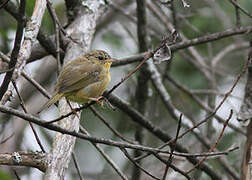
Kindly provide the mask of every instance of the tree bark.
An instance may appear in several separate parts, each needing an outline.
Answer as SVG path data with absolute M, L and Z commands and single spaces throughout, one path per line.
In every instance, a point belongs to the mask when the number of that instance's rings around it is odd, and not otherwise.
M 71 41 L 68 45 L 64 61 L 65 62 L 73 60 L 81 55 L 87 51 L 90 47 L 91 43 L 96 27 L 97 21 L 104 11 L 104 1 L 98 1 L 86 0 L 79 4 L 78 12 L 79 10 L 78 16 L 72 24 L 68 27 L 67 32 L 70 37 L 79 43 Z M 45 174 L 44 179 L 49 180 L 55 180 L 64 179 L 65 175 L 75 143 L 76 138 L 72 136 L 66 135 L 60 133 L 56 133 L 54 140 L 52 149 L 49 156 L 49 164 Z M 65 119 L 60 122 L 60 126 L 66 129 L 73 131 L 79 131 L 79 119 L 75 114 Z M 70 107 L 63 98 L 59 104 L 60 115 L 65 114 L 70 111 Z M 70 103 L 73 108 L 78 105 L 75 103 Z

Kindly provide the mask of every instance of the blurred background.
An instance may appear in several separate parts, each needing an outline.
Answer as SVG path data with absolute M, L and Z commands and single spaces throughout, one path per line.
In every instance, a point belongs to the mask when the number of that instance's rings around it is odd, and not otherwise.
M 173 84 L 173 80 L 182 85 L 202 102 L 214 110 L 223 98 L 225 93 L 230 89 L 241 70 L 248 55 L 249 40 L 251 40 L 251 33 L 235 36 L 230 36 L 226 38 L 175 51 L 171 60 L 156 65 L 166 89 L 170 96 L 170 100 L 176 111 L 185 114 L 184 124 L 190 126 L 204 119 L 209 113 L 203 108 L 189 95 Z M 162 39 L 170 34 L 171 27 L 175 28 L 180 35 L 179 41 L 192 39 L 233 28 L 252 26 L 251 18 L 239 11 L 239 19 L 237 22 L 236 9 L 229 0 L 218 1 L 210 0 L 185 0 L 191 7 L 184 7 L 182 0 L 167 1 L 163 0 L 146 0 L 148 46 L 150 50 L 158 46 Z M 136 0 L 112 0 L 106 2 L 106 10 L 99 22 L 93 40 L 91 49 L 101 49 L 106 51 L 114 58 L 121 60 L 140 54 L 137 33 L 137 27 Z M 30 127 L 27 123 L 15 117 L 0 113 L 0 139 L 13 135 L 9 140 L 0 145 L 0 153 L 19 151 L 40 151 Z M 89 142 L 77 139 L 74 151 L 85 180 L 120 179 L 110 166 Z M 175 137 L 178 124 L 172 117 L 162 101 L 159 94 L 149 81 L 146 91 L 148 96 L 146 104 L 145 117 L 173 137 Z M 28 63 L 24 70 L 39 83 L 52 95 L 57 79 L 56 67 L 56 60 L 51 56 L 47 56 Z M 242 158 L 242 152 L 246 137 L 228 126 L 221 140 L 216 147 L 216 151 L 224 151 L 238 145 L 239 149 L 223 157 L 228 165 L 239 176 Z M 135 134 L 139 127 L 130 117 L 117 108 L 114 112 L 109 106 L 93 105 L 109 123 L 115 129 L 128 139 L 135 139 Z M 245 132 L 246 128 L 236 120 L 243 98 L 246 79 L 244 75 L 232 93 L 227 99 L 217 113 L 222 119 L 227 119 L 231 109 L 235 112 L 229 123 Z M 0 51 L 9 56 L 13 46 L 18 22 L 3 7 L 0 11 Z M 35 114 L 43 105 L 48 100 L 42 95 L 24 78 L 20 77 L 18 81 L 18 87 L 27 107 L 29 113 Z M 82 113 L 81 123 L 93 136 L 116 140 L 121 140 L 97 118 L 89 109 L 84 109 Z M 136 95 L 139 71 L 113 92 L 124 100 L 130 103 L 133 107 L 137 107 L 137 100 Z M 135 167 L 118 148 L 110 146 L 101 145 L 102 149 L 112 158 L 125 174 L 131 177 Z M 213 144 L 224 126 L 213 117 L 209 122 L 199 127 L 199 132 Z M 192 153 L 206 152 L 210 150 L 191 132 L 178 141 Z M 133 69 L 139 63 L 135 62 L 124 65 L 112 67 L 111 72 L 112 79 L 109 89 Z M 143 167 L 160 178 L 166 167 L 152 155 L 141 161 Z M 29 179 L 42 179 L 43 173 L 36 169 L 25 167 L 14 167 L 22 180 Z M 206 159 L 207 164 L 225 179 L 236 179 L 225 170 L 222 164 L 218 161 L 219 157 Z M 35 127 L 46 150 L 50 152 L 54 133 L 38 126 Z M 61 0 L 53 1 L 53 6 L 62 25 L 67 27 L 67 22 L 65 2 Z M 142 144 L 153 147 L 162 145 L 161 141 L 146 130 L 142 128 Z M 42 29 L 49 36 L 54 34 L 54 25 L 48 11 L 43 18 Z M 41 119 L 50 120 L 60 116 L 57 107 L 52 106 L 40 114 Z M 192 166 L 185 158 L 175 157 L 173 161 L 174 165 L 183 170 L 189 170 Z M 9 166 L 0 166 L 0 179 L 4 180 L 13 179 L 13 172 Z M 71 159 L 66 179 L 80 179 Z M 5 105 L 21 110 L 19 100 L 14 91 L 10 102 Z M 252 0 L 238 0 L 239 5 L 252 14 Z M 196 179 L 210 179 L 208 175 L 198 169 L 189 174 Z M 166 179 L 184 179 L 184 177 L 170 168 Z M 26 11 L 28 17 L 32 15 L 35 0 L 28 0 Z M 140 179 L 151 179 L 147 174 L 142 173 Z M 4 64 L 1 60 L 0 68 L 4 71 Z M 5 74 L 0 74 L 1 82 Z M 17 1 L 11 1 L 17 7 Z M 129 150 L 129 152 L 133 157 L 134 152 Z M 186 131 L 183 126 L 181 132 Z M 203 61 L 205 65 L 199 64 Z

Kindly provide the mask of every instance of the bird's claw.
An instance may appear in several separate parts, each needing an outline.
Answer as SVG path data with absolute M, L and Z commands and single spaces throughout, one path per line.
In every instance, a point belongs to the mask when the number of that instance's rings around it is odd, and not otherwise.
M 98 98 L 88 98 L 93 101 L 94 101 L 98 104 L 103 107 L 103 96 L 99 96 Z

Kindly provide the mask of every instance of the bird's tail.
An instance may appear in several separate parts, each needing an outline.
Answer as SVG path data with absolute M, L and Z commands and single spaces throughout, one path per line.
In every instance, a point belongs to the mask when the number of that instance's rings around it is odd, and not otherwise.
M 41 109 L 38 113 L 39 113 L 45 109 L 49 107 L 53 104 L 55 103 L 62 98 L 63 94 L 57 94 L 53 96 L 47 103 L 43 105 Z

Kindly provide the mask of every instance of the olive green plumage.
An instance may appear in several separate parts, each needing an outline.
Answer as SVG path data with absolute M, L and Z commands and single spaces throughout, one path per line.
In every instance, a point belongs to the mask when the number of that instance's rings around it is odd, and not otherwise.
M 109 70 L 110 70 L 111 63 L 116 61 L 110 57 L 105 51 L 99 50 L 94 50 L 72 61 L 65 65 L 59 75 L 53 97 L 50 99 L 44 107 L 48 107 L 56 102 L 63 97 L 65 97 L 69 100 L 79 103 L 86 103 L 92 100 L 97 100 L 101 96 L 108 86 L 111 79 Z

